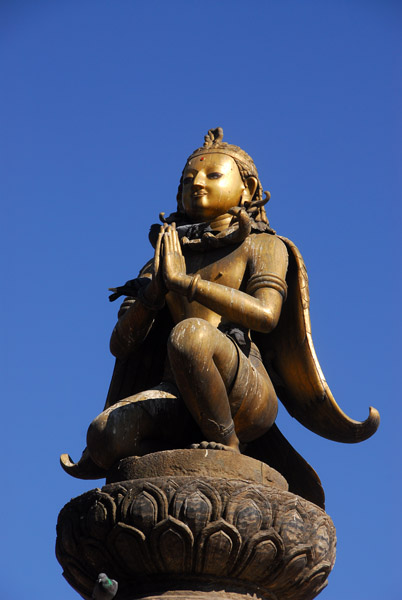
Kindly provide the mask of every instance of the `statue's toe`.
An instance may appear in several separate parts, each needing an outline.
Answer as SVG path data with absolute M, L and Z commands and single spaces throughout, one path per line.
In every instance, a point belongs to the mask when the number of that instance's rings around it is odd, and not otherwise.
M 204 441 L 202 442 L 193 444 L 189 447 L 192 449 L 197 449 L 218 450 L 222 450 L 226 451 L 239 452 L 237 449 L 230 446 L 225 445 L 221 443 L 210 441 Z

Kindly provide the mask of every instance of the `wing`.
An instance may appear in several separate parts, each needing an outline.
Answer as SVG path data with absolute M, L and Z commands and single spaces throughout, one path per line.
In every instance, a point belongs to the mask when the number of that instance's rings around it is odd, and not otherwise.
M 116 359 L 114 369 L 105 404 L 104 410 L 119 401 L 134 394 L 147 389 L 151 389 L 161 381 L 165 364 L 167 339 L 173 324 L 169 313 L 166 307 L 159 311 L 150 331 L 138 350 L 132 353 L 124 360 Z M 141 270 L 137 279 L 129 281 L 123 287 L 127 286 L 134 290 L 142 286 L 151 272 L 153 261 L 149 260 Z M 118 313 L 120 319 L 124 302 Z
M 264 363 L 272 380 L 278 396 L 290 414 L 304 426 L 320 436 L 339 442 L 352 443 L 363 441 L 373 435 L 379 426 L 380 418 L 378 411 L 370 406 L 369 416 L 363 423 L 349 418 L 337 404 L 325 379 L 318 361 L 312 340 L 309 307 L 309 293 L 307 272 L 300 252 L 290 240 L 280 237 L 288 249 L 289 263 L 287 278 L 288 290 L 288 297 L 283 307 L 279 323 L 270 335 L 253 335 L 260 349 Z
M 134 394 L 144 390 L 151 389 L 162 380 L 166 356 L 167 340 L 173 325 L 168 309 L 164 308 L 158 315 L 147 337 L 142 344 L 141 348 L 131 354 L 124 360 L 116 359 L 115 365 L 106 401 L 104 410 L 119 401 Z

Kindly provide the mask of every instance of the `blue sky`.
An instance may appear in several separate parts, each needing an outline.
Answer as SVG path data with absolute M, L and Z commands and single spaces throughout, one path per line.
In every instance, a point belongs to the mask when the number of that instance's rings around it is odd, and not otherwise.
M 90 482 L 72 480 L 57 465 L 62 451 L 79 458 L 89 422 L 101 411 L 114 363 L 107 346 L 118 306 L 109 304 L 107 288 L 130 279 L 153 253 L 147 238 L 148 226 L 174 207 L 177 184 L 186 158 L 211 127 L 223 126 L 226 141 L 240 145 L 254 157 L 264 187 L 273 194 L 267 210 L 273 227 L 298 245 L 306 262 L 310 279 L 313 337 L 322 368 L 340 406 L 354 419 L 366 419 L 369 404 L 381 410 L 382 423 L 375 437 L 359 445 L 342 445 L 316 437 L 280 410 L 279 425 L 289 440 L 320 474 L 327 496 L 327 509 L 338 530 L 338 558 L 322 600 L 398 599 L 400 518 L 400 387 L 397 383 L 400 351 L 400 171 L 400 65 L 401 3 L 389 0 L 179 1 L 94 0 L 46 1 L 3 0 L 0 7 L 1 141 L 0 191 L 4 217 L 1 221 L 3 414 L 2 440 L 3 471 L 1 564 L 9 582 L 7 600 L 77 598 L 77 594 L 65 583 L 54 555 L 55 527 L 58 512 L 67 501 L 92 487 Z

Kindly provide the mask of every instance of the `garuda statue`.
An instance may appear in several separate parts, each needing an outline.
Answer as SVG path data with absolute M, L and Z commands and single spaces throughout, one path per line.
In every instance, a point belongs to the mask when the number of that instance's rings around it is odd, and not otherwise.
M 71 475 L 85 479 L 105 477 L 119 459 L 167 449 L 192 447 L 240 452 L 263 461 L 284 475 L 291 491 L 323 507 L 324 497 L 318 476 L 282 435 L 275 424 L 278 397 L 292 416 L 316 434 L 338 442 L 359 442 L 371 436 L 379 426 L 379 412 L 371 407 L 368 419 L 362 422 L 351 419 L 339 408 L 325 380 L 314 350 L 310 326 L 308 278 L 301 254 L 293 243 L 270 228 L 264 207 L 270 195 L 263 191 L 253 159 L 239 147 L 223 142 L 223 130 L 218 128 L 208 132 L 203 146 L 192 153 L 185 164 L 177 193 L 177 210 L 168 217 L 161 213 L 162 225 L 151 226 L 150 240 L 154 248 L 154 257 L 140 271 L 139 277 L 113 290 L 112 300 L 125 295 L 111 339 L 110 347 L 116 363 L 104 411 L 90 425 L 87 436 L 87 447 L 77 464 L 65 453 L 61 458 L 62 467 Z

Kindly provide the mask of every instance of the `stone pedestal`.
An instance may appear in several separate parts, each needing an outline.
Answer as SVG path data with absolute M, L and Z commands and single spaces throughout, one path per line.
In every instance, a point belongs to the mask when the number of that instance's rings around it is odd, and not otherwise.
M 269 600 L 310 600 L 323 589 L 335 559 L 335 529 L 329 516 L 315 505 L 287 491 L 287 483 L 281 475 L 263 463 L 229 451 L 209 450 L 172 450 L 120 461 L 103 489 L 96 488 L 70 501 L 60 512 L 57 528 L 56 554 L 67 580 L 82 597 L 90 600 L 97 574 L 105 572 L 120 584 L 116 600 L 243 599 L 249 596 Z

